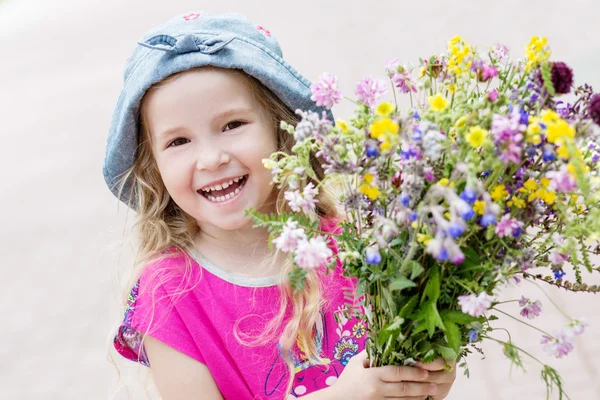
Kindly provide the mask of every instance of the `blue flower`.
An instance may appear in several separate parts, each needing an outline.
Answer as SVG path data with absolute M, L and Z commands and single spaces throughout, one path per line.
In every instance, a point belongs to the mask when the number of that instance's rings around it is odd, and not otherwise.
M 489 170 L 485 170 L 487 171 L 482 172 L 481 176 L 483 177 L 481 178 L 486 178 L 490 175 L 490 171 Z
M 533 146 L 528 146 L 525 151 L 528 158 L 534 158 L 536 154 L 536 148 Z
M 435 258 L 439 261 L 446 261 L 449 257 L 448 251 L 444 248 L 442 247 L 440 250 L 439 254 Z
M 367 157 L 372 158 L 377 157 L 379 153 L 378 154 L 378 150 L 376 146 L 369 144 L 368 144 L 366 148 L 366 153 Z
M 417 120 L 421 120 L 419 119 L 421 118 L 418 112 L 416 110 L 413 114 L 413 118 Z
M 469 188 L 465 188 L 461 194 L 460 193 L 460 198 L 472 205 L 476 201 L 477 197 L 477 193 L 473 190 Z
M 556 280 L 560 280 L 567 274 L 561 269 L 554 271 L 554 276 Z
M 520 124 L 528 125 L 529 121 L 529 117 L 526 111 L 522 109 L 520 111 Z
M 475 342 L 477 341 L 479 336 L 478 335 L 478 331 L 475 329 L 471 329 L 468 334 L 469 343 L 470 342 Z
M 475 214 L 475 213 L 471 207 L 470 207 L 467 209 L 463 210 L 462 214 L 461 212 L 461 217 L 466 221 L 467 221 L 473 218 Z
M 456 238 L 460 236 L 464 233 L 465 229 L 464 225 L 456 223 L 454 223 L 449 227 L 448 232 L 449 236 L 453 238 Z
M 486 213 L 481 219 L 480 224 L 481 226 L 486 227 L 489 225 L 494 225 L 496 222 L 496 217 L 494 214 L 490 213 Z
M 546 162 L 550 162 L 555 160 L 555 156 L 553 152 L 548 150 L 547 150 L 543 152 L 543 161 Z
M 410 222 L 414 222 L 417 218 L 418 217 L 417 213 L 413 211 L 413 213 L 412 211 L 409 217 Z
M 366 250 L 366 260 L 368 264 L 378 264 L 382 261 L 382 257 L 377 248 L 373 247 L 371 247 Z
M 415 127 L 412 138 L 414 139 L 412 140 L 418 141 L 422 139 L 423 133 L 420 127 L 421 126 L 416 126 L 418 127 Z
M 399 199 L 402 205 L 406 207 L 410 204 L 410 197 L 408 194 L 404 193 L 402 193 L 399 197 Z

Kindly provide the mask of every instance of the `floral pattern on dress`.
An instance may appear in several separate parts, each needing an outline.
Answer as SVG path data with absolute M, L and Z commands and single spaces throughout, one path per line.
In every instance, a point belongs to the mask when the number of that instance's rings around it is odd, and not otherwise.
M 129 293 L 123 321 L 114 339 L 114 345 L 118 352 L 126 358 L 133 361 L 136 361 L 145 366 L 149 366 L 149 361 L 144 347 L 142 342 L 143 336 L 139 331 L 131 326 L 137 298 L 139 290 L 139 279 Z

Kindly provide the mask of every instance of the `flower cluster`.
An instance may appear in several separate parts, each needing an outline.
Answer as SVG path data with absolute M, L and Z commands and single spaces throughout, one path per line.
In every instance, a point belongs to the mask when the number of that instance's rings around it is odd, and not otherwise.
M 572 92 L 575 74 L 565 62 L 553 61 L 546 37 L 533 37 L 526 47 L 523 61 L 511 61 L 508 48 L 498 43 L 482 55 L 458 35 L 449 41 L 446 53 L 421 60 L 417 66 L 406 66 L 393 59 L 383 68 L 393 91 L 408 96 L 412 106 L 404 111 L 386 98 L 386 83 L 370 75 L 356 84 L 357 111 L 349 121 L 329 121 L 313 112 L 296 111 L 303 118 L 295 127 L 281 123 L 296 141 L 292 154 L 275 153 L 264 165 L 272 171 L 274 183 L 285 190 L 285 199 L 294 213 L 269 218 L 251 211 L 254 222 L 270 230 L 277 248 L 290 253 L 299 269 L 314 268 L 327 263 L 331 254 L 315 220 L 315 201 L 322 187 L 336 189 L 345 216 L 339 234 L 329 234 L 338 244 L 347 275 L 357 278 L 366 303 L 367 347 L 374 365 L 409 363 L 412 359 L 431 360 L 440 355 L 449 360 L 466 356 L 469 347 L 487 339 L 503 343 L 505 354 L 518 365 L 523 353 L 511 340 L 505 343 L 493 335 L 495 314 L 506 314 L 501 305 L 518 301 L 520 319 L 528 325 L 543 312 L 542 302 L 524 297 L 508 301 L 497 300 L 507 282 L 535 281 L 577 292 L 599 293 L 599 286 L 585 284 L 583 272 L 597 273 L 590 256 L 600 254 L 600 97 L 588 84 L 575 88 L 576 101 L 567 104 L 556 96 Z M 547 352 L 560 358 L 574 350 L 573 337 L 584 332 L 586 321 L 569 319 L 567 327 L 555 334 L 545 333 L 540 343 Z M 337 77 L 327 73 L 311 86 L 314 102 L 329 109 L 341 100 Z M 309 163 L 316 155 L 322 162 L 325 178 L 320 181 Z M 544 365 L 545 375 L 562 390 L 557 372 Z

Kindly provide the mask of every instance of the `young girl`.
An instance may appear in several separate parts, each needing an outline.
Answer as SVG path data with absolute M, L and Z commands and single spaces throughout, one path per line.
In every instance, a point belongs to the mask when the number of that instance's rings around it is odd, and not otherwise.
M 283 60 L 278 44 L 267 29 L 252 24 L 238 15 L 210 15 L 202 12 L 183 14 L 152 30 L 139 42 L 126 66 L 124 86 L 112 120 L 104 168 L 105 180 L 113 193 L 137 212 L 139 249 L 123 320 L 113 342 L 118 353 L 151 368 L 157 388 L 164 399 L 278 399 L 295 398 L 320 399 L 445 398 L 456 374 L 442 370 L 443 360 L 414 367 L 370 367 L 364 351 L 365 327 L 359 319 L 345 317 L 346 302 L 344 292 L 355 291 L 355 281 L 342 276 L 342 265 L 326 274 L 326 265 L 308 272 L 305 290 L 295 294 L 287 278 L 292 264 L 283 254 L 269 250 L 267 231 L 255 228 L 244 212 L 249 207 L 268 213 L 290 211 L 281 191 L 272 186 L 270 173 L 261 162 L 275 151 L 290 151 L 294 137 L 279 129 L 279 122 L 298 123 L 294 109 L 317 109 L 310 98 L 309 82 Z M 335 232 L 338 219 L 334 202 L 323 191 L 319 196 L 315 215 L 324 231 Z M 324 175 L 317 158 L 312 165 L 320 179 Z M 334 241 L 328 244 L 336 251 Z

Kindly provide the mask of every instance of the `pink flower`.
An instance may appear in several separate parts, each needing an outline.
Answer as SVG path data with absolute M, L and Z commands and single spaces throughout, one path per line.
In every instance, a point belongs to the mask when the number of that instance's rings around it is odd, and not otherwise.
M 482 78 L 484 81 L 488 81 L 488 80 L 498 76 L 498 73 L 496 69 L 493 65 L 484 65 L 482 68 Z
M 297 222 L 292 220 L 288 220 L 280 236 L 279 236 L 273 240 L 273 244 L 279 249 L 284 252 L 290 252 L 296 249 L 300 241 L 306 241 L 306 236 L 303 229 L 297 227 Z
M 191 13 L 183 17 L 186 21 L 189 21 L 197 19 L 202 14 L 196 13 Z
M 512 236 L 516 238 L 520 235 L 521 230 L 523 226 L 522 222 L 515 219 L 511 219 L 509 214 L 505 214 L 497 224 L 496 226 L 495 233 L 500 237 Z
M 487 95 L 487 99 L 491 102 L 493 103 L 494 102 L 498 99 L 499 95 L 498 91 L 496 89 L 492 89 L 494 90 L 489 91 Z
M 433 168 L 431 167 L 424 167 L 423 171 L 424 177 L 427 181 L 431 182 L 436 179 L 435 178 L 433 172 Z
M 311 181 L 304 189 L 302 195 L 297 189 L 293 192 L 287 190 L 284 194 L 285 199 L 287 200 L 291 208 L 294 212 L 298 212 L 302 211 L 306 213 L 314 211 L 315 207 L 315 203 L 319 201 L 314 198 L 318 193 L 318 190 L 314 186 Z
M 543 334 L 542 338 L 541 343 L 545 352 L 552 356 L 556 358 L 561 358 L 569 354 L 574 348 L 573 342 L 571 337 L 565 332 L 560 332 L 555 339 Z
M 311 84 L 311 91 L 312 93 L 311 100 L 316 102 L 317 106 L 321 107 L 323 106 L 330 109 L 341 100 L 341 93 L 338 89 L 338 77 L 328 73 L 324 73 L 317 82 Z
M 587 318 L 581 318 L 573 320 L 566 326 L 565 331 L 566 333 L 571 336 L 580 335 L 584 333 L 585 329 L 589 324 L 586 319 Z
M 270 37 L 271 35 L 270 31 L 267 29 L 259 25 L 256 25 L 257 29 L 266 36 Z
M 397 69 L 399 65 L 398 59 L 396 58 L 394 58 L 386 63 L 385 67 L 386 73 L 390 76 L 397 72 Z
M 533 319 L 541 314 L 542 310 L 542 303 L 538 300 L 534 302 L 522 296 L 519 302 L 519 307 L 523 307 L 520 313 L 520 315 L 524 317 L 529 319 Z
M 567 261 L 568 259 L 568 254 L 566 254 L 558 250 L 554 250 L 548 257 L 548 260 L 553 264 L 557 265 L 561 265 Z
M 509 52 L 509 50 L 507 46 L 502 44 L 497 43 L 493 45 L 492 52 L 492 57 L 497 60 L 501 63 L 505 62 L 508 56 Z
M 416 85 L 412 81 L 407 71 L 403 72 L 398 72 L 393 75 L 392 79 L 396 87 L 400 89 L 402 93 L 417 92 Z
M 315 268 L 327 263 L 328 260 L 333 254 L 322 236 L 318 236 L 315 238 L 311 238 L 309 241 L 303 240 L 298 243 L 294 258 L 296 264 L 302 268 L 308 269 Z
M 367 77 L 359 82 L 356 88 L 356 93 L 359 99 L 359 101 L 371 107 L 375 106 L 378 98 L 386 93 L 385 83 L 383 81 L 375 79 L 371 77 Z
M 568 170 L 567 166 L 563 165 L 559 171 L 551 171 L 547 172 L 546 176 L 551 180 L 551 187 L 560 192 L 567 192 L 574 191 L 577 187 L 577 183 L 576 181 Z
M 463 312 L 474 317 L 478 317 L 482 315 L 491 307 L 493 299 L 484 292 L 482 292 L 477 296 L 473 294 L 458 297 L 458 302 Z

